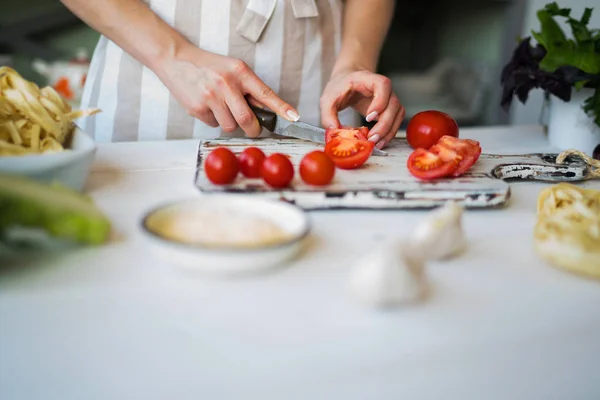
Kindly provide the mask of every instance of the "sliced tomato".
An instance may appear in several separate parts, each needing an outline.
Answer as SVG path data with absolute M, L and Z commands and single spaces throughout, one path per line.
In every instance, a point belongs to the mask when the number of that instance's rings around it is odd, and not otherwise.
M 442 136 L 436 144 L 445 146 L 453 149 L 460 152 L 477 152 L 477 149 L 481 149 L 479 142 L 474 140 L 468 139 L 461 139 L 450 136 Z
M 445 162 L 453 162 L 455 165 L 457 167 L 463 159 L 463 153 L 458 152 L 451 148 L 446 147 L 442 145 L 436 144 L 429 149 L 430 152 L 437 155 Z
M 453 174 L 454 178 L 460 176 L 467 172 L 477 161 L 482 151 L 481 147 L 478 141 L 467 139 L 459 139 L 444 135 L 434 147 L 443 148 L 453 151 L 461 155 L 462 158 L 459 163 L 458 166 Z
M 367 140 L 369 131 L 367 127 L 352 128 L 350 127 L 344 127 L 342 128 L 330 128 L 326 129 L 325 137 L 326 143 L 329 143 L 332 139 L 337 138 L 347 139 L 362 140 Z
M 407 166 L 411 174 L 417 178 L 423 180 L 429 180 L 447 177 L 451 175 L 456 170 L 457 164 L 456 160 L 450 157 L 451 158 L 443 159 L 449 155 L 447 154 L 441 155 L 421 148 L 419 148 L 412 152 L 407 161 Z
M 374 148 L 374 143 L 367 140 L 362 140 L 344 139 L 337 137 L 328 142 L 325 148 L 325 152 L 339 169 L 354 169 L 360 167 L 368 160 L 372 153 Z

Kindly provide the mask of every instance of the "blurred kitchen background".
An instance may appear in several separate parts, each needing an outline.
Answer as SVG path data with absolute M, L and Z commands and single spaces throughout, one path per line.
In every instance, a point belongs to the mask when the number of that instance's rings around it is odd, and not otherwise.
M 515 46 L 517 37 L 529 35 L 531 29 L 539 29 L 535 12 L 546 4 L 548 0 L 440 0 L 418 1 L 398 0 L 393 25 L 386 41 L 380 63 L 380 72 L 392 78 L 395 90 L 406 107 L 408 116 L 421 110 L 433 108 L 449 112 L 464 126 L 515 124 L 536 124 L 540 122 L 543 101 L 541 91 L 533 92 L 527 105 L 514 104 L 510 114 L 506 114 L 499 106 L 501 89 L 499 79 L 502 66 L 510 57 Z M 26 78 L 45 86 L 47 79 L 31 66 L 35 58 L 50 61 L 91 55 L 99 35 L 83 24 L 56 0 L 3 0 L 0 15 L 0 65 L 12 65 Z M 561 0 L 558 5 L 572 8 L 578 18 L 585 8 L 600 5 L 597 1 L 575 0 Z M 592 26 L 600 27 L 600 6 L 592 17 Z

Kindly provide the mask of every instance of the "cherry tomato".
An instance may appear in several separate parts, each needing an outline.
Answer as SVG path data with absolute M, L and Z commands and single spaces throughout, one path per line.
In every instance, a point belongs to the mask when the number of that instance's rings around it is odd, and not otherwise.
M 234 153 L 230 150 L 224 147 L 217 147 L 206 157 L 204 168 L 207 177 L 213 184 L 222 185 L 232 183 L 238 175 L 239 169 L 239 163 Z
M 261 169 L 263 161 L 266 157 L 263 151 L 258 148 L 254 147 L 248 147 L 242 151 L 238 158 L 240 163 L 240 169 L 242 174 L 248 178 L 261 178 Z
M 354 169 L 360 167 L 368 160 L 372 153 L 374 148 L 374 143 L 366 140 L 361 140 L 343 139 L 338 137 L 331 140 L 325 147 L 325 152 L 338 168 L 345 169 Z
M 482 151 L 480 144 L 476 141 L 468 139 L 461 139 L 448 136 L 443 136 L 434 147 L 441 147 L 452 150 L 460 154 L 461 159 L 457 168 L 453 174 L 454 178 L 462 175 L 470 169 L 472 165 L 476 163 Z
M 443 136 L 459 137 L 459 127 L 455 120 L 447 114 L 439 111 L 430 110 L 421 112 L 412 117 L 407 127 L 406 136 L 409 145 L 414 149 L 421 148 L 428 149 L 432 146 Z
M 331 159 L 322 151 L 315 150 L 309 153 L 304 156 L 300 164 L 300 174 L 305 183 L 312 185 L 321 186 L 328 185 L 333 179 L 335 172 L 335 165 Z
M 451 159 L 444 160 L 441 156 L 430 151 L 420 148 L 412 152 L 407 161 L 407 166 L 410 173 L 418 179 L 429 180 L 450 176 L 455 170 L 457 166 L 457 162 L 455 160 Z
M 277 188 L 287 187 L 292 180 L 294 175 L 294 169 L 292 163 L 285 155 L 279 153 L 275 153 L 265 158 L 265 159 L 262 165 L 261 172 L 262 177 L 265 182 L 272 187 Z
M 354 128 L 348 127 L 341 128 L 330 128 L 326 129 L 325 136 L 325 140 L 328 144 L 333 138 L 339 137 L 344 139 L 367 140 L 369 131 L 367 127 Z

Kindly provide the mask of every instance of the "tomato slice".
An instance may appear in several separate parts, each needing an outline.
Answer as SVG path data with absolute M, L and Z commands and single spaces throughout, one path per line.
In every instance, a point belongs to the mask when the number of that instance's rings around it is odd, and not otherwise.
M 446 147 L 442 145 L 436 144 L 429 149 L 430 152 L 437 155 L 445 162 L 453 162 L 457 167 L 463 159 L 464 158 L 463 153 L 458 152 L 451 148 Z
M 342 128 L 330 128 L 326 129 L 325 138 L 326 143 L 329 143 L 332 139 L 337 138 L 347 139 L 362 140 L 367 140 L 369 131 L 367 127 L 352 128 L 350 127 L 344 127 Z
M 453 174 L 454 178 L 460 176 L 467 172 L 478 159 L 482 151 L 481 147 L 478 141 L 467 139 L 459 139 L 448 136 L 443 136 L 435 147 L 444 148 L 453 151 L 461 155 L 462 158 Z
M 452 158 L 445 159 L 450 153 L 442 153 L 445 155 L 442 156 L 431 151 L 420 148 L 411 153 L 407 161 L 407 166 L 411 174 L 417 178 L 423 180 L 429 180 L 441 178 L 449 176 L 456 170 L 457 164 L 456 160 Z
M 481 149 L 479 142 L 474 140 L 468 139 L 461 139 L 450 136 L 442 136 L 436 144 L 445 146 L 453 149 L 460 152 L 476 152 L 477 148 Z
M 325 148 L 325 152 L 339 169 L 354 169 L 360 167 L 368 160 L 372 153 L 374 148 L 375 143 L 365 140 L 344 139 L 336 137 L 326 144 Z

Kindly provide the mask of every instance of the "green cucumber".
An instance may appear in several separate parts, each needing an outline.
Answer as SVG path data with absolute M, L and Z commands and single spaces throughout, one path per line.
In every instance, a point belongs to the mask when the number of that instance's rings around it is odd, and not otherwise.
M 101 244 L 107 241 L 111 230 L 110 220 L 96 207 L 91 198 L 68 188 L 57 184 L 50 185 L 41 183 L 27 178 L 10 175 L 0 175 L 0 234 L 14 227 L 43 229 L 49 236 L 91 245 Z

